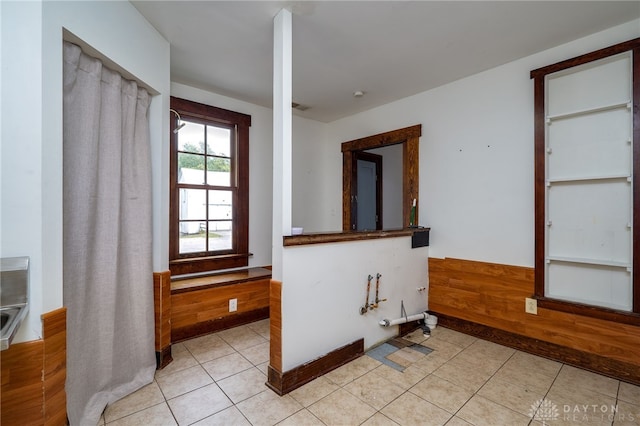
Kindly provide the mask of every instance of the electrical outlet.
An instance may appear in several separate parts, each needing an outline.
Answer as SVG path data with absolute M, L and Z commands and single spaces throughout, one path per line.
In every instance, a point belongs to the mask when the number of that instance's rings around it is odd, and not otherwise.
M 233 298 L 235 299 L 229 299 L 229 312 L 233 312 L 237 311 L 237 299 Z
M 537 300 L 532 298 L 525 298 L 525 312 L 531 314 L 537 315 Z

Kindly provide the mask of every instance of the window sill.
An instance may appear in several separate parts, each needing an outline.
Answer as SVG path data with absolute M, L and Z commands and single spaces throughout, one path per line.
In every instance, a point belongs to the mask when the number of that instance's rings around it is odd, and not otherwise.
M 169 267 L 172 276 L 189 274 L 243 267 L 248 266 L 248 258 L 253 255 L 250 253 L 243 253 L 206 257 L 202 257 L 178 259 L 170 260 Z
M 263 280 L 271 280 L 272 274 L 270 269 L 259 267 L 254 267 L 246 269 L 236 270 L 228 272 L 220 272 L 196 276 L 184 277 L 174 277 L 171 281 L 171 294 L 176 294 L 183 293 L 195 290 L 201 290 Z

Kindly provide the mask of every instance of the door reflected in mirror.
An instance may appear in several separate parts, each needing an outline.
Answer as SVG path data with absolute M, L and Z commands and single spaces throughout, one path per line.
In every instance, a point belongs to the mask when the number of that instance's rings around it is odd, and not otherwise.
M 353 167 L 354 172 L 352 190 L 356 201 L 355 205 L 356 211 L 352 216 L 355 220 L 351 228 L 359 231 L 368 230 L 399 229 L 403 228 L 402 217 L 402 184 L 403 180 L 402 153 L 402 144 L 395 145 L 354 152 L 353 158 L 356 163 Z

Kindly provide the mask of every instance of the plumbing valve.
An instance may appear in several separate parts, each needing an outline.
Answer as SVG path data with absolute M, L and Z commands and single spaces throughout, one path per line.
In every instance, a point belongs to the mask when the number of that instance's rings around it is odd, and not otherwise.
M 361 307 L 359 313 L 360 311 L 360 315 L 364 315 L 369 309 L 374 309 L 372 308 L 373 304 L 369 304 L 369 298 L 371 283 L 372 278 L 373 280 L 373 276 L 369 275 L 368 274 L 367 283 L 366 300 L 364 306 Z
M 371 304 L 371 308 L 369 309 L 374 309 L 378 307 L 379 303 L 387 300 L 386 298 L 384 299 L 380 299 L 379 297 L 379 293 L 380 279 L 382 275 L 378 272 L 376 275 L 376 284 L 375 299 L 375 303 Z

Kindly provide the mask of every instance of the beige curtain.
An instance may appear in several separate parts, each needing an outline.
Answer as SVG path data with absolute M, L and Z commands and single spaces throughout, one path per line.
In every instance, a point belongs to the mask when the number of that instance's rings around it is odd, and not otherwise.
M 134 82 L 123 79 L 120 74 L 104 67 L 100 61 L 84 54 L 77 45 L 64 43 L 64 201 L 63 205 L 64 225 L 64 303 L 68 310 L 67 336 L 67 409 L 71 425 L 95 425 L 107 405 L 151 382 L 155 371 L 152 263 L 152 233 L 150 144 L 147 114 L 150 98 L 148 93 Z

